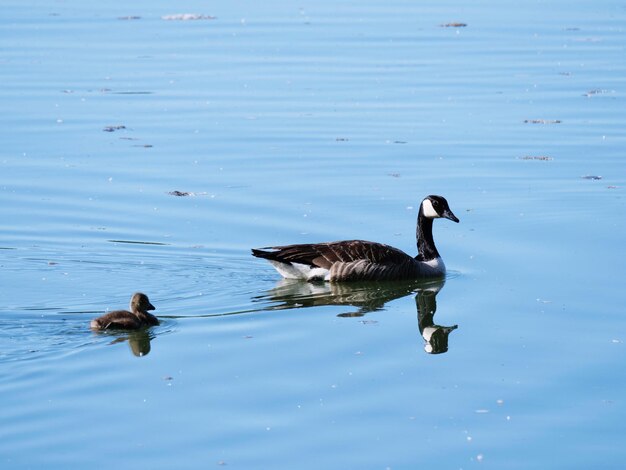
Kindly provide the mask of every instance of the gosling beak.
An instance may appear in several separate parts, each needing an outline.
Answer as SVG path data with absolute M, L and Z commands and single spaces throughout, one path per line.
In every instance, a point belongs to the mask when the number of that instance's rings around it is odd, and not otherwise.
M 148 311 L 153 310 L 155 310 L 155 308 L 150 302 L 147 307 L 147 309 Z
M 447 209 L 443 212 L 442 217 L 450 220 L 457 223 L 459 222 L 459 219 L 453 214 L 451 210 Z

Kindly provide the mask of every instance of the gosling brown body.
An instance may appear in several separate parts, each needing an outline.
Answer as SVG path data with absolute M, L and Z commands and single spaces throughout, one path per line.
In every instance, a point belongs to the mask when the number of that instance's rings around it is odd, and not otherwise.
M 122 310 L 113 311 L 106 314 L 91 321 L 90 325 L 92 329 L 98 330 L 117 329 L 134 330 L 149 326 L 154 326 L 159 324 L 157 317 L 147 312 L 150 310 L 155 310 L 155 308 L 150 302 L 147 296 L 142 293 L 135 293 L 132 297 L 130 303 L 130 311 Z

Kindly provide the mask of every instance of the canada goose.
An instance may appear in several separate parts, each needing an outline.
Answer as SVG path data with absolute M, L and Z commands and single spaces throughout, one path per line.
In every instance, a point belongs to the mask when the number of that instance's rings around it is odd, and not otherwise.
M 137 292 L 133 295 L 130 302 L 130 311 L 122 310 L 113 311 L 106 314 L 91 321 L 90 325 L 92 329 L 100 330 L 111 329 L 123 329 L 130 330 L 137 329 L 148 326 L 159 325 L 159 320 L 147 311 L 155 309 L 145 294 Z
M 452 212 L 445 198 L 431 194 L 421 202 L 417 222 L 417 241 L 418 255 L 414 258 L 400 250 L 385 244 L 360 240 L 352 240 L 313 244 L 301 244 L 252 249 L 252 254 L 257 257 L 267 259 L 283 277 L 295 279 L 334 281 L 401 280 L 445 276 L 446 269 L 434 243 L 432 232 L 433 218 L 445 218 L 456 222 L 460 221 Z

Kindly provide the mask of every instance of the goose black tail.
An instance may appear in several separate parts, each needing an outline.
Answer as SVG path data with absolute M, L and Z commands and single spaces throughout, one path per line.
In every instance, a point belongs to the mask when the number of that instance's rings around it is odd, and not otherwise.
M 252 255 L 256 257 L 265 259 L 278 261 L 277 257 L 276 256 L 276 252 L 270 251 L 266 251 L 263 249 L 252 249 Z

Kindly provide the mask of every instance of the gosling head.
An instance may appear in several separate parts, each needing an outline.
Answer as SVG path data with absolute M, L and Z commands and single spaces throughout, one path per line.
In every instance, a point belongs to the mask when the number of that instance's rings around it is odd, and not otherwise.
M 150 310 L 155 310 L 155 308 L 150 302 L 147 295 L 142 293 L 138 292 L 132 296 L 130 303 L 130 308 L 131 312 L 135 313 L 140 312 L 146 312 Z
M 441 196 L 433 195 L 429 195 L 422 201 L 420 210 L 425 217 L 430 219 L 439 218 L 445 218 L 458 223 L 459 219 L 455 216 L 449 207 L 447 200 Z

